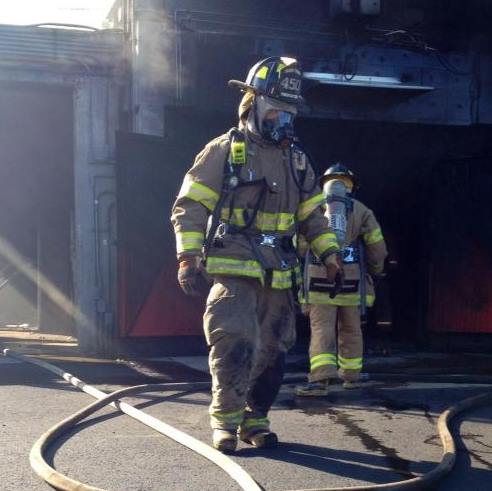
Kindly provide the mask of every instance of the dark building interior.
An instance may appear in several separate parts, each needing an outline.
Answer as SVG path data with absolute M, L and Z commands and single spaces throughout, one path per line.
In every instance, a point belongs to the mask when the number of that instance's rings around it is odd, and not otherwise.
M 2 150 L 0 173 L 0 228 L 1 232 L 0 269 L 0 325 L 26 325 L 40 328 L 45 332 L 73 334 L 73 321 L 69 311 L 65 311 L 52 301 L 53 291 L 57 290 L 71 300 L 72 294 L 71 225 L 74 206 L 73 171 L 73 132 L 72 91 L 40 85 L 2 85 L 0 92 L 0 144 Z

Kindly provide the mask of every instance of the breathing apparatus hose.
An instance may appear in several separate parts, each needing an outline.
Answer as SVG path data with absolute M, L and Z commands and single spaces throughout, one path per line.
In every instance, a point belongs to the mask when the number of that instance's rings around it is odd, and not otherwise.
M 57 489 L 69 491 L 104 491 L 99 488 L 84 484 L 63 475 L 47 464 L 44 458 L 44 452 L 57 438 L 66 433 L 78 423 L 106 405 L 112 406 L 201 455 L 220 467 L 246 491 L 259 491 L 263 489 L 244 469 L 225 455 L 190 436 L 124 402 L 119 401 L 120 398 L 147 392 L 166 390 L 202 390 L 211 386 L 208 382 L 151 384 L 141 385 L 122 389 L 107 395 L 72 375 L 51 364 L 13 352 L 6 348 L 3 355 L 33 364 L 56 374 L 98 400 L 57 424 L 41 436 L 31 449 L 30 462 L 35 472 L 49 484 Z M 403 491 L 424 489 L 436 483 L 452 470 L 456 459 L 456 447 L 449 429 L 449 423 L 457 415 L 466 410 L 492 404 L 492 391 L 463 400 L 445 410 L 439 417 L 437 427 L 443 449 L 443 455 L 440 463 L 428 473 L 408 480 L 382 484 L 358 486 L 304 489 L 294 491 Z M 291 378 L 284 381 L 290 383 L 297 378 Z

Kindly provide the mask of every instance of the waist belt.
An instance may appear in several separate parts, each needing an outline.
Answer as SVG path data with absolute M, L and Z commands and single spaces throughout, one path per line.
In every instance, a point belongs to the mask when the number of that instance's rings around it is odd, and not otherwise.
M 227 235 L 242 235 L 250 242 L 255 256 L 262 268 L 267 274 L 271 278 L 267 281 L 271 282 L 272 267 L 267 260 L 262 252 L 263 247 L 271 248 L 274 252 L 281 270 L 291 269 L 297 264 L 297 255 L 294 262 L 288 257 L 283 257 L 280 251 L 291 255 L 295 253 L 295 248 L 293 240 L 293 236 L 288 235 L 266 234 L 242 228 L 226 223 L 221 223 L 218 228 L 216 237 L 214 241 L 214 246 L 219 247 L 224 247 L 222 240 Z
M 289 235 L 267 234 L 252 230 L 251 229 L 245 230 L 237 226 L 225 223 L 221 223 L 218 228 L 216 238 L 220 240 L 229 234 L 233 235 L 238 234 L 245 236 L 250 240 L 253 240 L 257 245 L 269 247 L 273 248 L 280 247 L 286 251 L 294 251 L 293 236 Z

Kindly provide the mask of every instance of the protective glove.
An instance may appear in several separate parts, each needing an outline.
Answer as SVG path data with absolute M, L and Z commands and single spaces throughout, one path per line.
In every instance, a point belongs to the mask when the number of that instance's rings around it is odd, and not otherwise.
M 324 257 L 323 263 L 326 269 L 327 273 L 327 278 L 330 283 L 334 283 L 334 287 L 330 293 L 330 298 L 334 298 L 336 295 L 342 291 L 344 280 L 344 276 L 343 263 L 340 256 L 337 254 L 331 254 L 325 258 Z
M 343 264 L 341 259 L 338 254 L 333 253 L 329 255 L 323 259 L 323 263 L 326 269 L 326 274 L 327 280 L 331 283 L 335 282 L 337 276 L 343 269 Z
M 343 269 L 340 269 L 336 274 L 334 282 L 334 286 L 333 290 L 329 293 L 330 298 L 335 298 L 337 294 L 341 292 L 343 288 L 345 278 Z
M 203 293 L 205 285 L 204 273 L 205 273 L 203 265 L 199 256 L 194 256 L 192 257 L 183 258 L 179 263 L 178 276 L 178 282 L 181 288 L 186 295 L 194 297 L 200 296 Z

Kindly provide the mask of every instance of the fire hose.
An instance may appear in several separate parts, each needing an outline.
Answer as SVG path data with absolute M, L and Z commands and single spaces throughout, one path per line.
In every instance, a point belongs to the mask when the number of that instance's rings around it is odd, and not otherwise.
M 87 485 L 68 477 L 57 471 L 46 462 L 44 454 L 47 449 L 55 440 L 68 432 L 78 423 L 106 405 L 110 405 L 199 454 L 218 466 L 232 478 L 244 491 L 259 491 L 263 489 L 243 468 L 227 456 L 187 434 L 153 417 L 129 404 L 120 401 L 121 397 L 126 397 L 147 392 L 174 390 L 203 390 L 211 385 L 207 382 L 149 384 L 125 388 L 108 394 L 91 386 L 74 376 L 51 364 L 4 349 L 4 355 L 32 364 L 58 375 L 65 380 L 98 400 L 68 417 L 51 428 L 36 441 L 30 452 L 30 464 L 36 474 L 56 489 L 68 491 L 105 491 L 100 488 Z M 441 479 L 452 470 L 456 459 L 456 446 L 449 428 L 450 421 L 456 416 L 466 410 L 492 404 L 492 391 L 465 399 L 450 407 L 440 414 L 437 424 L 437 430 L 440 437 L 443 451 L 441 462 L 429 472 L 415 478 L 385 484 L 307 489 L 298 491 L 396 491 L 419 490 L 427 488 Z

